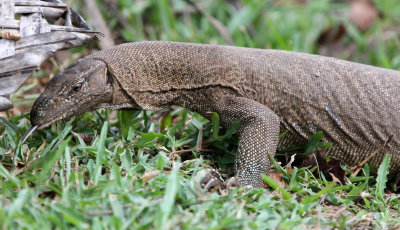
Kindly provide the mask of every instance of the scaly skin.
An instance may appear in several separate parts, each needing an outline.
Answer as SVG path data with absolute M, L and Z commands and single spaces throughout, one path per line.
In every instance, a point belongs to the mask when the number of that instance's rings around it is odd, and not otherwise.
M 400 102 L 399 98 L 400 80 L 400 72 L 309 54 L 275 50 L 268 50 L 223 46 L 165 42 L 140 42 L 120 45 L 91 55 L 79 60 L 63 72 L 52 79 L 45 91 L 34 104 L 31 114 L 31 124 L 43 127 L 48 126 L 56 120 L 69 118 L 95 108 L 158 110 L 171 105 L 179 105 L 208 117 L 210 112 L 216 112 L 220 114 L 222 125 L 226 127 L 236 121 L 240 121 L 239 136 L 239 147 L 235 166 L 239 185 L 259 187 L 261 183 L 260 173 L 267 173 L 270 165 L 268 153 L 274 154 L 277 149 L 304 142 L 310 135 L 321 129 L 324 133 L 324 140 L 333 143 L 333 148 L 328 151 L 330 155 L 354 165 L 363 160 L 392 136 L 392 140 L 368 162 L 378 167 L 386 152 L 392 155 L 390 173 L 395 174 L 400 172 L 400 141 L 399 137 L 400 123 Z M 278 142 L 278 134 L 286 130 L 290 131 Z

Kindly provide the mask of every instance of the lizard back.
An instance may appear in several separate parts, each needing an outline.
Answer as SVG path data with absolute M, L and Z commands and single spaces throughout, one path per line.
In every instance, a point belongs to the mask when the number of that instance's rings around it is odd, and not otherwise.
M 280 142 L 279 149 L 305 141 L 311 135 L 321 129 L 324 133 L 324 139 L 333 143 L 333 147 L 328 153 L 353 165 L 363 160 L 392 136 L 392 140 L 370 162 L 377 166 L 387 152 L 392 154 L 392 172 L 400 172 L 400 142 L 399 138 L 400 106 L 399 96 L 400 80 L 400 72 L 316 55 L 276 50 L 269 50 L 222 46 L 167 42 L 141 42 L 121 45 L 86 57 L 102 60 L 107 64 L 109 70 L 128 94 L 140 105 L 149 104 L 143 97 L 137 95 L 143 92 L 157 93 L 175 90 L 187 90 L 208 87 L 224 87 L 232 89 L 239 96 L 250 98 L 263 104 L 275 112 L 281 120 L 281 133 L 285 129 L 290 130 Z M 149 109 L 153 107 L 142 107 Z

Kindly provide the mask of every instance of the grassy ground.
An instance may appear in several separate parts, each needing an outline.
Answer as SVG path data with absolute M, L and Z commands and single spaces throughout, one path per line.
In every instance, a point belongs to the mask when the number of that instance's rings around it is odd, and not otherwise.
M 237 139 L 233 134 L 236 127 L 226 130 L 219 130 L 217 114 L 211 122 L 180 107 L 155 113 L 130 111 L 116 112 L 101 110 L 83 115 L 65 124 L 58 124 L 47 130 L 35 132 L 24 145 L 19 145 L 20 138 L 30 126 L 28 114 L 18 114 L 17 109 L 7 113 L 0 120 L 0 225 L 4 229 L 87 229 L 307 229 L 311 228 L 336 229 L 363 228 L 400 229 L 400 196 L 386 189 L 387 161 L 382 164 L 377 177 L 370 176 L 370 168 L 366 165 L 357 177 L 348 176 L 348 183 L 343 186 L 311 174 L 314 169 L 272 166 L 282 176 L 285 186 L 274 189 L 261 188 L 248 191 L 234 189 L 222 194 L 205 192 L 198 185 L 205 168 L 219 168 L 225 173 L 231 173 Z M 239 46 L 292 50 L 311 53 L 322 53 L 369 64 L 400 70 L 399 37 L 400 6 L 395 1 L 385 0 L 374 1 L 374 5 L 380 14 L 366 29 L 361 29 L 349 21 L 349 3 L 345 1 L 314 0 L 302 5 L 295 0 L 265 1 L 232 1 L 197 1 L 200 10 L 188 9 L 188 4 L 182 0 L 134 1 L 119 0 L 115 1 L 104 1 L 99 7 L 104 10 L 104 16 L 117 42 L 148 40 L 167 40 L 219 44 L 231 44 Z M 28 100 L 36 95 L 28 95 L 22 91 L 14 96 L 15 101 Z M 71 6 L 78 8 L 84 3 L 76 1 Z M 73 52 L 84 52 L 82 48 Z M 38 87 L 34 84 L 25 88 Z

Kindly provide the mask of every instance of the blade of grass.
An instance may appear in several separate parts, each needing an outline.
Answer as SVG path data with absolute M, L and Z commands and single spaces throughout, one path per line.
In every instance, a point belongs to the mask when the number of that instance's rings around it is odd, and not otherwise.
M 94 181 L 95 185 L 97 185 L 101 172 L 102 166 L 102 162 L 105 149 L 105 141 L 108 129 L 108 122 L 104 122 L 99 138 L 99 140 L 96 144 L 97 146 L 96 165 L 95 170 L 95 174 Z
M 172 212 L 175 201 L 175 199 L 178 189 L 178 175 L 180 163 L 179 159 L 168 178 L 167 188 L 166 191 L 163 202 L 161 203 L 160 204 L 160 211 L 157 213 L 159 214 L 156 220 L 156 229 L 165 229 L 165 225 L 171 212 Z
M 66 140 L 62 142 L 62 143 L 55 153 L 56 154 L 47 154 L 44 156 L 43 157 L 43 161 L 47 162 L 42 166 L 42 170 L 39 175 L 38 180 L 40 182 L 42 182 L 49 178 L 49 173 L 53 166 L 56 161 L 60 159 L 61 156 L 72 137 L 73 136 L 69 136 Z
M 292 195 L 288 192 L 276 182 L 270 177 L 264 174 L 261 174 L 262 178 L 266 184 L 267 183 L 273 190 L 278 190 L 286 200 L 288 200 L 292 198 Z
M 376 188 L 376 195 L 378 200 L 384 204 L 385 203 L 384 194 L 384 189 L 386 188 L 386 184 L 388 180 L 387 175 L 389 174 L 389 170 L 391 158 L 391 156 L 388 152 L 383 160 L 380 166 L 379 165 L 378 173 L 376 181 L 377 181 Z
M 329 184 L 320 191 L 314 195 L 312 196 L 306 196 L 302 198 L 301 203 L 304 204 L 308 204 L 317 201 L 322 195 L 327 193 L 333 189 L 333 188 L 336 184 L 336 182 L 330 182 Z

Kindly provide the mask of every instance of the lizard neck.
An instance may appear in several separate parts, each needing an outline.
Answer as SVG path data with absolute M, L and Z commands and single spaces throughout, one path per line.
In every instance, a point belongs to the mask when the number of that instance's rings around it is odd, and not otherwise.
M 110 99 L 106 102 L 101 104 L 99 107 L 102 108 L 115 110 L 120 109 L 128 109 L 141 110 L 140 106 L 136 103 L 134 99 L 129 96 L 125 90 L 121 86 L 118 81 L 117 82 L 113 76 L 113 80 L 111 84 L 112 86 L 112 95 Z

